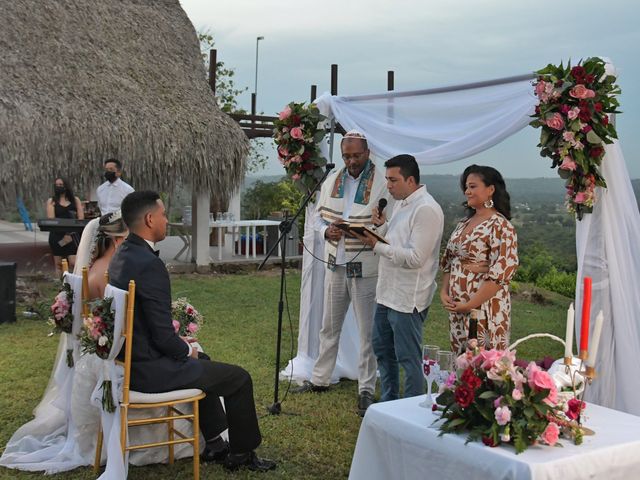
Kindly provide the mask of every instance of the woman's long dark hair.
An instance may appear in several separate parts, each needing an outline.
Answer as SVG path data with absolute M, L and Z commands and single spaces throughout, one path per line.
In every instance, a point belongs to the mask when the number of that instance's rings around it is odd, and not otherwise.
M 466 168 L 460 178 L 460 186 L 464 194 L 466 187 L 466 182 L 469 175 L 472 174 L 478 175 L 486 186 L 494 186 L 495 190 L 492 199 L 494 203 L 494 208 L 507 219 L 511 220 L 510 196 L 506 189 L 506 186 L 503 178 L 499 171 L 489 166 L 481 166 L 473 164 Z M 465 206 L 467 218 L 469 218 L 475 214 L 475 209 L 470 208 L 465 201 L 464 206 Z
M 54 179 L 54 188 L 52 197 L 54 204 L 58 204 L 58 195 L 55 190 L 55 184 L 56 180 L 62 180 L 65 190 L 64 195 L 71 204 L 75 207 L 75 197 L 72 189 L 69 183 L 66 178 L 59 176 Z

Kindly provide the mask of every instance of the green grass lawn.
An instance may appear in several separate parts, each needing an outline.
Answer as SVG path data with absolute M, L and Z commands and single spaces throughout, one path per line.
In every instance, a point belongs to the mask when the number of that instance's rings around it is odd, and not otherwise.
M 199 334 L 200 342 L 213 359 L 241 365 L 251 373 L 254 381 L 255 397 L 264 439 L 258 454 L 278 461 L 278 469 L 263 475 L 249 472 L 227 473 L 219 466 L 202 464 L 201 478 L 251 478 L 322 479 L 347 478 L 361 420 L 356 413 L 356 381 L 343 381 L 323 394 L 287 395 L 282 404 L 284 415 L 272 416 L 266 415 L 266 407 L 273 402 L 273 390 L 279 282 L 277 273 L 267 272 L 263 274 L 207 276 L 197 275 L 174 275 L 172 297 L 186 296 L 204 314 L 206 323 Z M 0 445 L 2 449 L 16 428 L 29 420 L 47 384 L 58 341 L 58 337 L 48 337 L 49 327 L 45 322 L 21 317 L 20 312 L 24 305 L 20 305 L 17 324 L 0 324 Z M 531 333 L 548 332 L 563 337 L 568 298 L 543 291 L 547 303 L 543 306 L 519 299 L 514 300 L 512 341 Z M 300 275 L 294 270 L 288 272 L 287 281 L 291 325 L 285 314 L 282 355 L 282 367 L 296 352 Z M 182 459 L 175 466 L 158 465 L 129 468 L 129 479 L 191 479 L 191 461 Z M 437 299 L 432 306 L 424 330 L 424 342 L 448 346 L 447 315 Z M 536 339 L 524 343 L 517 356 L 528 359 L 538 359 L 547 354 L 559 359 L 563 351 L 561 345 L 548 339 Z M 0 468 L 0 479 L 26 479 L 43 477 L 41 473 L 28 473 Z M 88 467 L 50 477 L 64 479 L 94 479 L 93 471 Z M 45 297 L 52 298 L 56 285 L 44 283 L 38 286 Z M 280 400 L 284 397 L 287 387 L 286 382 L 280 382 Z M 527 286 L 519 285 L 520 292 Z

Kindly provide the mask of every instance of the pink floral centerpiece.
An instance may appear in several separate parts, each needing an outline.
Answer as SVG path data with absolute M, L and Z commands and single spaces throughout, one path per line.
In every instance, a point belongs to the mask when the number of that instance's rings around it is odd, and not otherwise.
M 565 405 L 559 402 L 557 388 L 552 377 L 533 362 L 525 368 L 517 366 L 515 352 L 494 350 L 467 352 L 456 359 L 457 372 L 453 372 L 441 388 L 434 410 L 441 410 L 443 422 L 440 426 L 441 434 L 468 431 L 468 441 L 479 440 L 490 446 L 496 446 L 502 443 L 512 443 L 518 454 L 537 442 L 554 445 L 562 431 L 574 438 L 576 445 L 582 442 L 582 434 L 577 424 L 571 422 L 585 406 L 582 402 L 578 405 L 570 401 Z

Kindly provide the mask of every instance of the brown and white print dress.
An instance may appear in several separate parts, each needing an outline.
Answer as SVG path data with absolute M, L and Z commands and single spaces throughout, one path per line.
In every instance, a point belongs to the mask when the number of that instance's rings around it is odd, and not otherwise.
M 448 293 L 454 302 L 466 302 L 475 294 L 484 280 L 492 281 L 501 286 L 495 295 L 478 307 L 483 313 L 479 316 L 477 331 L 478 343 L 488 348 L 507 349 L 510 337 L 511 304 L 509 284 L 518 266 L 517 237 L 513 226 L 502 214 L 496 213 L 479 224 L 463 237 L 463 233 L 470 219 L 462 220 L 452 233 L 441 261 L 442 271 L 450 274 Z M 469 313 L 457 313 L 449 312 L 451 351 L 459 352 L 464 348 L 469 328 Z M 486 272 L 473 272 L 468 269 L 475 265 L 485 265 Z

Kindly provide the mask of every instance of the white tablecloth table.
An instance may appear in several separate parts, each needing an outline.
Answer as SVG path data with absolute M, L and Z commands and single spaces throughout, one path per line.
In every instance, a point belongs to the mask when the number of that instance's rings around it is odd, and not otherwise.
M 593 436 L 585 436 L 582 446 L 576 446 L 570 439 L 560 439 L 563 448 L 543 445 L 533 446 L 517 456 L 512 445 L 490 448 L 477 441 L 465 444 L 466 436 L 448 434 L 438 437 L 439 431 L 432 423 L 437 417 L 430 410 L 417 405 L 425 398 L 422 396 L 376 404 L 369 408 L 361 426 L 349 475 L 350 480 L 452 479 L 473 480 L 582 480 L 586 479 L 623 480 L 640 478 L 640 417 L 591 404 L 587 404 L 585 425 L 597 433 Z

